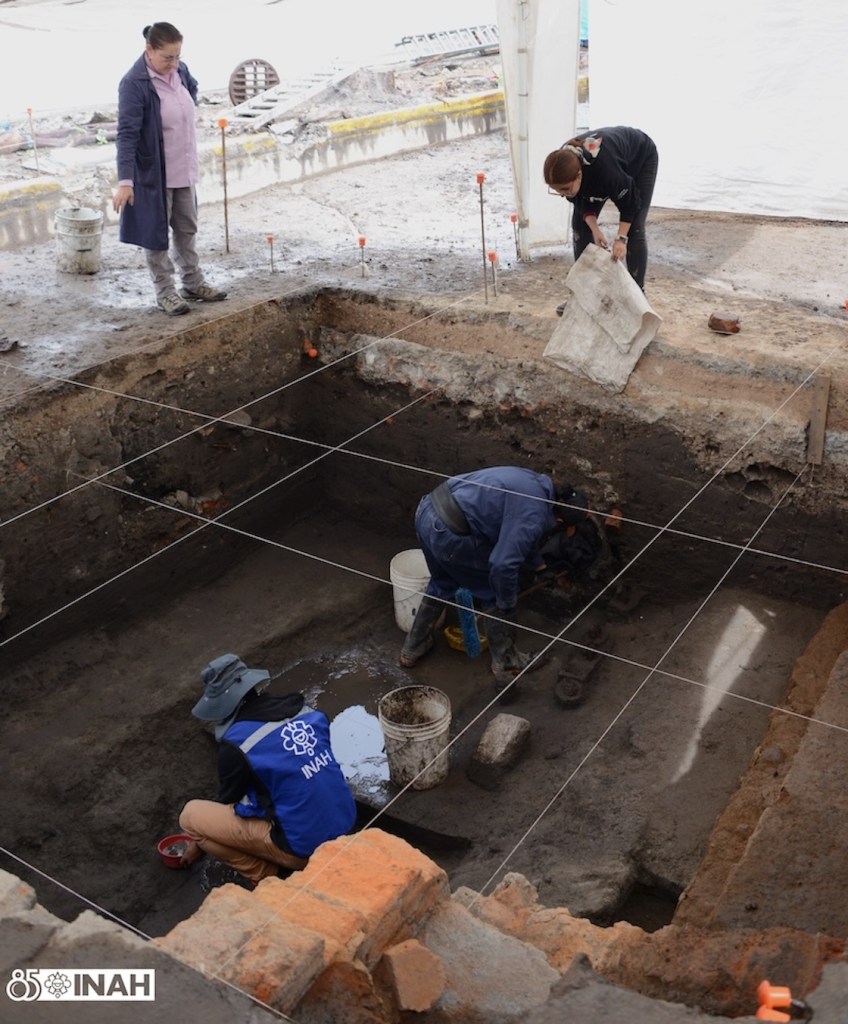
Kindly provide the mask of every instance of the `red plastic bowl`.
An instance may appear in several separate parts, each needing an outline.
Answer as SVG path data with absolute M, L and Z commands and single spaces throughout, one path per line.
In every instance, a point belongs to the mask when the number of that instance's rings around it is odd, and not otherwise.
M 178 869 L 182 867 L 181 858 L 191 841 L 191 837 L 182 833 L 167 836 L 159 841 L 157 845 L 157 850 L 164 864 L 169 868 Z

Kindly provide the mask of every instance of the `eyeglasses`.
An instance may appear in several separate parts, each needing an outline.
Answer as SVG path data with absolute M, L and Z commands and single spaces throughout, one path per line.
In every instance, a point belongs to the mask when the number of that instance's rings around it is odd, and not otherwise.
M 181 53 L 176 55 L 166 55 L 156 51 L 156 55 L 158 59 L 165 63 L 173 63 L 181 61 Z
M 558 187 L 548 186 L 548 194 L 554 196 L 561 198 L 570 198 L 576 196 L 579 191 L 581 180 L 580 174 L 579 176 L 567 185 Z

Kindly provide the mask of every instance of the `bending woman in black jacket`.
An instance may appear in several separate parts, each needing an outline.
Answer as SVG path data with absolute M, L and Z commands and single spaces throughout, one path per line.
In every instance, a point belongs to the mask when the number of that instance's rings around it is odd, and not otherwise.
M 598 218 L 605 203 L 610 200 L 619 210 L 619 226 L 612 247 L 612 259 L 617 260 L 624 258 L 630 274 L 643 291 L 648 258 L 646 224 L 658 168 L 658 151 L 652 139 L 639 129 L 619 125 L 588 132 L 571 139 L 545 157 L 544 178 L 550 190 L 571 202 L 574 208 L 572 218 L 574 256 L 575 262 L 591 241 L 605 250 L 610 247 L 598 224 Z

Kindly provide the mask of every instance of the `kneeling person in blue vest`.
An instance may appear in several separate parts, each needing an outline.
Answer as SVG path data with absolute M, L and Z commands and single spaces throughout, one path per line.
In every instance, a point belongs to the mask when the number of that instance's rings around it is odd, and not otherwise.
M 226 654 L 214 660 L 202 670 L 203 694 L 191 713 L 203 722 L 214 723 L 218 749 L 219 792 L 216 800 L 189 800 L 180 816 L 180 828 L 193 839 L 182 859 L 187 866 L 207 852 L 253 882 L 303 867 L 320 844 L 350 832 L 356 821 L 355 801 L 331 748 L 329 720 L 326 715 L 305 705 L 302 693 L 279 695 L 263 693 L 270 680 L 268 671 L 248 668 L 235 654 Z

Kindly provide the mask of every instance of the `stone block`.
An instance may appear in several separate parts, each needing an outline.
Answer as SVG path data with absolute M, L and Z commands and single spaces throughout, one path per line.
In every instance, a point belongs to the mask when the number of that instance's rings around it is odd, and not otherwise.
M 423 1012 L 432 1009 L 444 990 L 446 978 L 445 967 L 440 958 L 415 939 L 410 939 L 389 948 L 382 958 L 380 969 L 391 987 L 397 1007 L 401 1011 Z
M 508 770 L 515 765 L 526 747 L 530 737 L 530 723 L 525 719 L 511 714 L 501 713 L 489 723 L 470 761 L 466 771 L 468 778 L 483 788 L 493 789 L 497 787 Z
M 22 947 L 17 960 L 3 976 L 9 978 L 11 969 L 33 967 L 48 971 L 52 968 L 74 968 L 92 971 L 105 968 L 138 970 L 151 969 L 155 972 L 155 1002 L 129 1002 L 103 1007 L 84 1001 L 65 1001 L 57 1012 L 64 1024 L 90 1024 L 96 1020 L 120 1020 L 122 1024 L 150 1024 L 152 1007 L 156 1020 L 170 1021 L 186 1019 L 186 1006 L 191 1008 L 190 1017 L 211 1024 L 272 1024 L 279 1021 L 279 1015 L 262 1009 L 248 996 L 213 976 L 206 976 L 124 927 L 90 911 L 86 911 L 70 923 L 54 918 L 57 925 L 47 941 L 32 956 Z M 6 1024 L 28 1024 L 41 1019 L 36 1008 L 45 1003 L 12 1002 L 0 988 L 0 1018 Z M 29 919 L 7 919 L 0 930 L 6 935 L 6 924 Z M 202 948 L 205 939 L 201 935 L 197 944 Z M 48 912 L 36 904 L 34 911 Z
M 725 312 L 719 312 L 710 314 L 708 321 L 708 325 L 709 329 L 715 332 L 728 335 L 740 332 L 740 324 L 739 317 Z
M 28 961 L 47 943 L 54 932 L 66 924 L 63 920 L 54 916 L 37 903 L 34 889 L 13 874 L 0 870 L 0 973 L 13 966 Z
M 179 924 L 163 938 L 153 940 L 156 946 L 206 975 L 228 982 L 276 1010 L 286 1014 L 291 1012 L 325 967 L 323 938 L 303 927 L 281 919 L 251 893 L 239 886 L 227 885 L 212 891 L 194 916 Z
M 54 919 L 55 924 L 47 925 L 25 916 L 3 917 L 0 923 L 0 977 L 8 979 L 12 970 L 23 965 L 34 964 L 40 952 L 45 946 L 61 921 Z
M 443 1012 L 439 1019 L 446 1022 L 475 1020 L 488 1021 L 517 1018 L 547 1001 L 552 986 L 561 974 L 550 966 L 544 954 L 514 937 L 504 934 L 472 915 L 463 905 L 453 899 L 438 909 L 419 933 L 418 940 L 442 960 L 445 970 L 445 988 L 433 1012 Z
M 327 969 L 310 989 L 293 1014 L 293 1018 L 299 1024 L 387 1024 L 396 1024 L 397 1015 L 388 1011 L 376 988 L 371 974 L 360 961 L 336 961 Z
M 91 948 L 98 945 L 110 945 L 116 948 L 122 947 L 131 954 L 146 948 L 146 943 L 138 934 L 92 911 L 86 910 L 70 923 L 62 922 L 62 928 L 56 933 L 55 943 L 70 947 L 82 947 Z
M 36 905 L 35 891 L 31 887 L 16 876 L 0 869 L 0 917 L 13 916 L 31 909 Z

